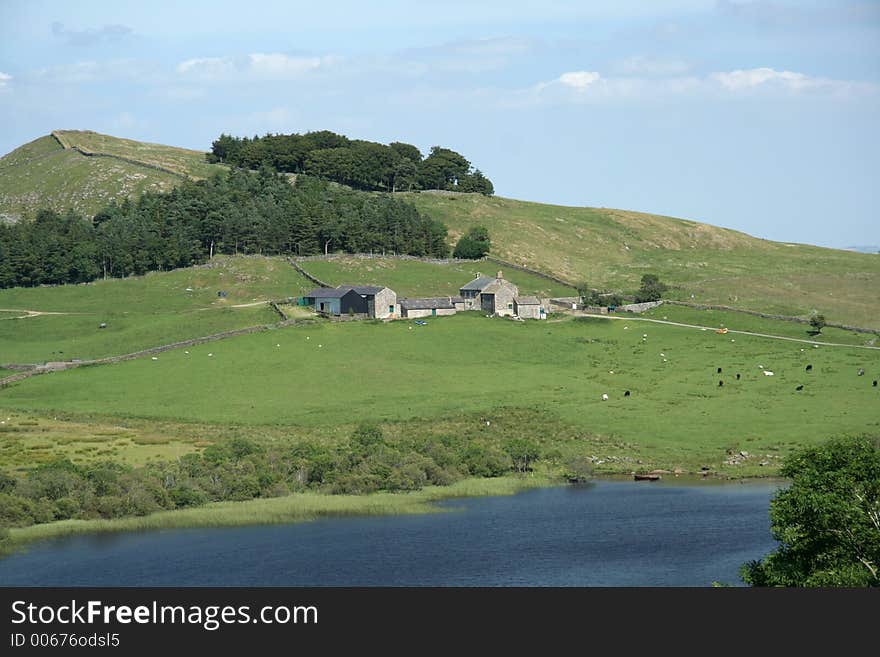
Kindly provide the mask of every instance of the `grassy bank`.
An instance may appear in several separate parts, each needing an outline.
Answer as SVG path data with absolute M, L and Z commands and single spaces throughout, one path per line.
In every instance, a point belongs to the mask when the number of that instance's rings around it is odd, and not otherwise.
M 201 528 L 303 522 L 329 517 L 397 515 L 436 512 L 441 509 L 431 503 L 447 499 L 496 495 L 508 495 L 552 483 L 552 479 L 539 475 L 525 477 L 511 475 L 502 478 L 486 479 L 466 479 L 444 487 L 432 486 L 410 493 L 377 493 L 369 495 L 330 495 L 315 493 L 300 493 L 278 498 L 258 499 L 241 502 L 220 502 L 196 508 L 160 512 L 145 516 L 106 520 L 69 520 L 11 529 L 8 550 L 19 549 L 32 542 L 72 535 L 182 528 Z
M 261 301 L 298 296 L 311 285 L 282 258 L 219 256 L 206 265 L 121 279 L 100 280 L 87 284 L 0 290 L 0 308 L 47 313 L 37 316 L 0 321 L 0 363 L 32 363 L 58 360 L 87 359 L 117 355 L 237 328 L 276 322 L 279 317 L 265 305 L 251 305 Z

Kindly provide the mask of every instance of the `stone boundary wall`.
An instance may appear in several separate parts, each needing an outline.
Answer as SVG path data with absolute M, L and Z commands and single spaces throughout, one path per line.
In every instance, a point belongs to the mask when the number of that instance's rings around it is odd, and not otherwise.
M 647 302 L 628 304 L 617 306 L 616 310 L 625 312 L 640 313 L 645 311 L 662 305 L 665 301 L 662 300 L 658 301 Z
M 453 258 L 432 258 L 392 253 L 393 254 L 377 253 L 336 253 L 327 255 L 298 256 L 294 259 L 298 262 L 319 261 L 328 261 L 339 260 L 348 258 L 361 259 L 391 259 L 417 261 L 432 264 L 463 264 L 483 261 L 488 258 L 483 258 L 476 260 Z
M 288 262 L 296 271 L 315 284 L 319 287 L 323 287 L 330 288 L 335 287 L 328 284 L 323 281 L 312 275 L 304 269 L 293 259 L 289 259 Z
M 271 325 L 260 325 L 236 329 L 206 336 L 199 337 L 116 356 L 90 360 L 55 362 L 35 367 L 29 370 L 0 379 L 0 387 L 4 387 L 9 384 L 32 376 L 84 366 L 112 364 L 157 354 L 175 349 L 207 343 L 233 337 L 262 332 L 285 327 L 300 323 L 312 323 L 313 320 L 305 320 L 287 319 Z
M 694 303 L 680 301 L 666 300 L 665 303 L 683 306 L 701 310 L 715 310 L 742 313 L 763 318 L 777 320 L 794 322 L 808 325 L 810 320 L 799 317 L 766 313 L 750 310 L 721 305 L 698 304 Z M 880 334 L 880 329 L 873 329 L 858 327 L 842 324 L 828 322 L 826 326 L 860 333 L 871 334 Z
M 152 169 L 172 175 L 185 180 L 188 176 L 180 172 L 157 165 L 136 160 L 113 154 L 94 152 L 66 142 L 62 136 L 53 131 L 51 134 L 65 150 L 73 150 L 86 157 L 104 157 L 123 161 L 134 165 Z
M 352 258 L 359 259 L 392 259 L 416 261 L 425 263 L 442 265 L 447 264 L 465 264 L 481 262 L 491 262 L 498 265 L 525 272 L 576 290 L 576 285 L 571 282 L 546 273 L 491 256 L 475 260 L 454 258 L 440 259 L 398 254 L 358 253 L 356 254 L 334 254 L 307 256 L 301 256 L 291 259 L 291 263 L 298 271 L 317 284 L 326 287 L 333 287 L 322 282 L 301 268 L 296 263 L 315 261 L 332 261 L 338 259 Z
M 486 256 L 484 259 L 502 266 L 525 272 L 543 278 L 572 289 L 577 289 L 577 287 L 574 283 L 562 279 L 555 276 L 497 258 L 493 256 Z

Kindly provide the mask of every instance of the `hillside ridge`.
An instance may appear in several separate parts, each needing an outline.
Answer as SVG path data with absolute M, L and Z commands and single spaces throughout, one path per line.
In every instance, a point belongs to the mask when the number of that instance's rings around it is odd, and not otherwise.
M 880 298 L 870 291 L 880 288 L 880 257 L 857 252 L 757 238 L 746 233 L 692 220 L 613 208 L 560 206 L 478 194 L 421 191 L 394 194 L 448 227 L 450 245 L 475 224 L 487 226 L 492 240 L 491 256 L 575 283 L 622 293 L 635 290 L 643 273 L 654 273 L 671 286 L 670 298 L 700 304 L 719 305 L 802 318 L 816 312 L 826 314 L 828 321 L 880 329 Z M 226 167 L 205 161 L 205 152 L 135 141 L 89 131 L 55 130 L 51 134 L 33 141 L 0 158 L 0 215 L 15 218 L 31 215 L 40 207 L 94 214 L 112 200 L 135 197 L 147 191 L 169 191 L 185 177 L 204 178 Z

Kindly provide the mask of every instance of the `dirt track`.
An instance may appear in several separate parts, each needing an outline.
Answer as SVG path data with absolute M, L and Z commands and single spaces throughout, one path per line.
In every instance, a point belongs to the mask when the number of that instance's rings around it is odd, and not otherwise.
M 843 347 L 861 349 L 876 350 L 880 351 L 880 346 L 858 345 L 825 342 L 781 336 L 753 332 L 728 329 L 728 334 L 747 335 L 757 337 L 823 346 Z M 627 316 L 620 316 L 584 313 L 571 314 L 577 317 L 590 317 L 621 321 L 632 321 L 663 324 L 688 328 L 704 331 L 716 331 L 718 327 L 710 327 L 656 319 Z

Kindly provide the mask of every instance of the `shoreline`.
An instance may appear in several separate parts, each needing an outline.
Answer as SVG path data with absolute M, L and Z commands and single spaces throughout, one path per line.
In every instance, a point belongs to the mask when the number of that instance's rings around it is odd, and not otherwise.
M 572 484 L 546 475 L 538 474 L 526 477 L 511 475 L 495 478 L 468 478 L 447 486 L 430 486 L 417 491 L 392 493 L 379 492 L 366 495 L 337 495 L 309 492 L 274 498 L 259 498 L 250 500 L 218 502 L 199 507 L 162 511 L 147 515 L 114 519 L 64 520 L 18 528 L 10 528 L 8 543 L 0 552 L 0 559 L 25 550 L 34 543 L 78 535 L 183 529 L 214 528 L 297 523 L 329 518 L 383 516 L 449 512 L 453 509 L 438 507 L 437 502 L 464 498 L 512 495 L 538 488 L 588 484 L 592 481 L 633 482 L 630 475 L 601 475 L 579 484 Z M 695 476 L 682 476 L 661 480 L 660 485 L 708 485 L 772 483 L 785 481 L 777 477 L 755 477 L 735 479 L 724 479 Z M 643 482 L 645 486 L 658 485 L 658 482 Z
M 417 491 L 392 493 L 379 492 L 366 495 L 336 495 L 308 492 L 273 498 L 257 498 L 252 500 L 216 502 L 198 507 L 161 511 L 144 516 L 136 516 L 113 519 L 64 520 L 10 529 L 8 543 L 0 548 L 0 560 L 22 550 L 36 542 L 83 534 L 95 534 L 193 528 L 211 528 L 296 523 L 328 518 L 358 517 L 449 512 L 433 503 L 460 498 L 510 495 L 563 482 L 539 474 L 527 477 L 508 475 L 496 478 L 471 478 L 458 481 L 448 486 L 428 486 Z

